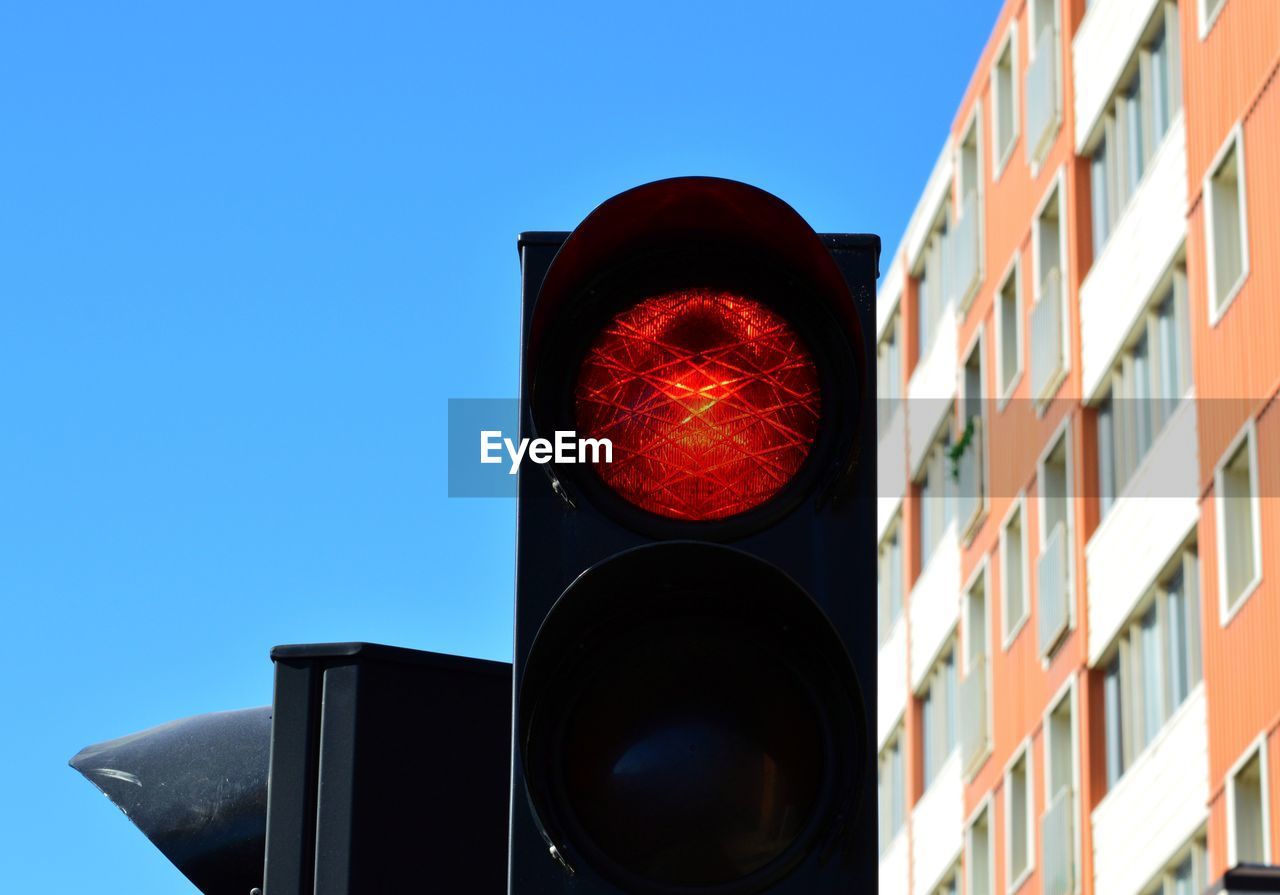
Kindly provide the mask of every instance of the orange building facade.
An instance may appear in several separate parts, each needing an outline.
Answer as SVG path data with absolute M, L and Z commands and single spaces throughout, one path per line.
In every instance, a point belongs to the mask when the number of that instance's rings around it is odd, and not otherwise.
M 877 303 L 880 492 L 879 653 L 880 883 L 882 895 L 1192 895 L 1238 864 L 1280 864 L 1280 123 L 1280 3 L 1275 0 L 1009 0 L 1002 10 L 898 249 L 885 264 Z

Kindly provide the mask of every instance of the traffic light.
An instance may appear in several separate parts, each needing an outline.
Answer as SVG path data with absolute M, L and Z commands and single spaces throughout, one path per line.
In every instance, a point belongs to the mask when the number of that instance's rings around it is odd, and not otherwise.
M 606 201 L 570 233 L 531 233 L 521 236 L 523 311 L 521 438 L 555 440 L 558 432 L 597 448 L 588 461 L 525 466 L 519 478 L 514 722 L 509 891 L 512 895 L 692 895 L 817 895 L 874 890 L 877 880 L 873 750 L 875 535 L 875 443 L 870 342 L 879 240 L 870 236 L 819 236 L 787 204 L 757 188 L 714 178 L 682 178 L 647 184 Z
M 360 895 L 385 892 L 438 892 L 498 895 L 505 889 L 510 754 L 511 672 L 508 664 L 363 643 L 341 643 L 275 647 L 275 695 L 271 707 L 203 715 L 83 749 L 70 763 L 111 799 L 204 895 Z

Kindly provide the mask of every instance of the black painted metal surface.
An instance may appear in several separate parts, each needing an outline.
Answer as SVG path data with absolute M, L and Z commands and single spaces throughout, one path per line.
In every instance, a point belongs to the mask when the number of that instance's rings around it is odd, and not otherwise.
M 268 753 L 272 711 L 265 707 L 197 716 L 85 748 L 69 764 L 102 791 L 204 895 L 248 895 L 253 887 L 261 886 L 266 820 Z

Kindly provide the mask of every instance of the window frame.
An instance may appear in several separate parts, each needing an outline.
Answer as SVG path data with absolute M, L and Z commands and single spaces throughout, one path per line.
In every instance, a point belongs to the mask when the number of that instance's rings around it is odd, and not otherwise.
M 889 604 L 885 607 L 886 615 L 883 631 L 878 630 L 878 648 L 883 647 L 892 636 L 892 632 L 905 615 L 906 591 L 904 561 L 904 554 L 902 543 L 903 516 L 901 507 L 898 507 L 877 544 L 877 569 L 879 570 L 882 551 L 886 549 L 892 540 L 897 540 L 900 592 L 898 596 L 898 612 L 891 619 L 888 615 Z M 878 585 L 877 590 L 878 605 L 881 597 Z
M 1036 868 L 1036 824 L 1034 772 L 1033 737 L 1029 734 L 1017 747 L 1002 772 L 1003 804 L 1005 818 L 1004 829 L 1004 871 L 1006 895 L 1014 895 L 1033 874 Z M 1013 834 L 1011 773 L 1020 760 L 1025 760 L 1026 776 L 1026 843 L 1027 861 L 1026 866 L 1017 877 L 1012 877 L 1012 840 Z
M 1052 138 L 1044 151 L 1043 157 L 1035 157 L 1029 134 L 1025 140 L 1027 157 L 1027 163 L 1033 179 L 1038 178 L 1044 164 L 1049 158 L 1062 133 L 1065 121 L 1064 98 L 1064 54 L 1062 50 L 1063 31 L 1062 22 L 1062 0 L 1047 0 L 1053 5 L 1053 25 L 1056 37 L 1055 50 L 1057 69 L 1055 81 L 1056 85 L 1057 124 Z M 1030 0 L 1026 5 L 1028 26 L 1027 53 L 1027 72 L 1036 58 L 1036 46 L 1041 24 L 1036 21 L 1035 0 Z M 1024 90 L 1023 103 L 1027 100 Z
M 1042 301 L 1042 289 L 1045 271 L 1041 270 L 1041 220 L 1056 197 L 1058 210 L 1058 265 L 1061 308 L 1062 368 L 1056 383 L 1046 398 L 1040 401 L 1034 394 L 1030 396 L 1035 408 L 1037 419 L 1042 418 L 1060 394 L 1063 384 L 1069 379 L 1072 368 L 1072 340 L 1068 273 L 1069 261 L 1069 245 L 1067 219 L 1067 194 L 1066 167 L 1064 162 L 1050 180 L 1033 213 L 1031 227 L 1032 279 L 1032 302 L 1026 307 L 1029 313 Z
M 1080 720 L 1078 693 L 1076 678 L 1073 674 L 1064 683 L 1050 700 L 1041 717 L 1044 745 L 1044 772 L 1043 776 L 1044 808 L 1046 813 L 1056 793 L 1050 791 L 1050 769 L 1052 765 L 1052 737 L 1050 733 L 1051 717 L 1065 702 L 1069 703 L 1070 717 L 1070 741 L 1072 821 L 1073 829 L 1072 843 L 1073 893 L 1081 893 L 1082 879 L 1082 838 Z
M 1199 30 L 1199 38 L 1202 42 L 1208 37 L 1217 21 L 1220 17 L 1229 0 L 1221 0 L 1216 9 L 1210 13 L 1206 13 L 1206 0 L 1197 0 L 1197 15 Z
M 896 306 L 890 313 L 884 330 L 876 341 L 877 402 L 892 401 L 892 410 L 883 416 L 886 423 L 899 411 L 905 396 L 903 351 L 904 345 L 901 308 Z M 883 379 L 881 365 L 895 367 L 888 371 L 893 382 L 891 395 L 885 394 L 880 384 Z M 892 357 L 887 356 L 891 350 Z M 897 362 L 890 365 L 891 360 Z
M 1259 779 L 1264 863 L 1268 864 L 1272 861 L 1268 755 L 1266 730 L 1248 744 L 1227 772 L 1225 779 L 1227 822 L 1227 850 L 1229 867 L 1238 864 L 1235 802 L 1237 777 L 1249 761 L 1256 756 L 1259 760 L 1260 781 Z
M 973 850 L 972 836 L 974 828 L 984 815 L 987 829 L 987 895 L 996 895 L 995 798 L 994 791 L 989 791 L 981 799 L 964 823 L 962 858 L 965 895 L 974 895 L 973 878 L 972 874 L 974 863 L 972 858 Z
M 961 895 L 960 884 L 963 874 L 963 869 L 958 861 L 949 866 L 947 870 L 943 872 L 937 883 L 930 891 L 930 895 Z
M 1198 881 L 1208 879 L 1209 865 L 1206 830 L 1202 828 L 1175 852 L 1173 857 L 1138 891 L 1144 895 L 1175 895 L 1174 881 L 1178 867 L 1189 858 L 1192 862 L 1192 874 L 1193 892 L 1199 893 L 1204 891 L 1203 887 L 1195 886 Z
M 983 103 L 980 97 L 974 104 L 952 149 L 952 169 L 951 190 L 949 194 L 951 208 L 946 232 L 950 236 L 964 218 L 961 214 L 966 193 L 972 188 L 975 196 L 976 242 L 975 278 L 971 288 L 966 294 L 956 296 L 955 306 L 962 316 L 971 308 L 986 279 L 985 260 L 985 203 L 986 193 L 984 163 L 985 142 L 983 135 Z M 964 175 L 963 157 L 971 135 L 973 139 L 973 152 L 976 170 L 974 184 L 968 184 Z M 951 296 L 944 295 L 944 306 L 950 302 Z
M 1111 440 L 1104 448 L 1100 424 L 1095 429 L 1094 434 L 1098 471 L 1099 524 L 1103 523 L 1138 479 L 1171 421 L 1195 390 L 1191 345 L 1191 300 L 1184 253 L 1180 250 L 1147 299 L 1102 380 L 1104 384 L 1088 406 L 1099 415 L 1103 402 L 1111 400 Z M 1145 451 L 1133 459 L 1133 464 L 1122 481 L 1119 475 L 1121 454 L 1132 447 L 1127 416 L 1119 416 L 1117 402 L 1141 400 L 1130 394 L 1116 391 L 1132 370 L 1134 348 L 1146 335 L 1152 392 L 1147 398 L 1153 409 L 1160 408 L 1161 418 L 1151 418 L 1151 432 Z M 1172 302 L 1177 369 L 1187 384 L 1177 395 L 1165 395 L 1162 388 L 1156 389 L 1163 375 L 1163 358 L 1159 336 L 1159 311 L 1167 300 Z M 1102 473 L 1104 460 L 1110 464 L 1112 493 L 1108 497 L 1102 490 Z
M 995 292 L 996 385 L 998 390 L 997 411 L 1002 413 L 1023 378 L 1025 367 L 1025 306 L 1022 277 L 1022 254 L 1020 246 L 1015 251 L 1000 280 Z M 1012 282 L 1014 291 L 1015 324 L 1014 329 L 1015 354 L 1017 362 L 1015 370 L 1005 387 L 1003 350 L 1005 337 L 1002 308 L 1004 290 Z
M 989 74 L 991 85 L 991 158 L 992 182 L 999 181 L 1009 161 L 1015 153 L 1020 134 L 1020 107 L 1018 38 L 1018 18 L 1013 16 L 1007 28 L 1005 35 L 992 63 Z M 999 139 L 999 118 L 1000 100 L 998 71 L 1007 50 L 1009 55 L 1010 81 L 1011 130 L 1007 146 L 1002 148 Z
M 961 592 L 962 609 L 960 622 L 962 662 L 958 669 L 967 677 L 970 673 L 973 656 L 967 609 L 973 590 L 981 582 L 984 606 L 983 624 L 985 637 L 985 649 L 984 654 L 988 661 L 987 669 L 990 674 L 990 661 L 992 654 L 992 623 L 990 575 L 989 570 L 990 562 L 988 554 L 983 554 L 975 566 Z
M 957 533 L 962 543 L 969 543 L 982 527 L 990 511 L 990 489 L 989 424 L 987 386 L 988 364 L 986 354 L 986 325 L 984 320 L 978 324 L 967 346 L 959 354 L 960 359 L 957 368 L 956 399 L 952 407 L 953 415 L 957 428 L 952 446 L 963 436 L 967 421 L 964 413 L 970 403 L 975 402 L 978 406 L 979 446 L 981 450 L 981 505 L 969 525 L 962 530 L 958 528 Z M 976 355 L 978 370 L 978 395 L 969 395 L 966 385 L 967 368 Z M 958 513 L 959 486 L 957 482 L 955 492 Z M 957 525 L 971 520 L 961 520 L 956 516 Z
M 984 552 L 961 591 L 960 634 L 959 650 L 961 661 L 957 666 L 956 685 L 957 728 L 956 741 L 962 752 L 962 778 L 970 782 L 993 753 L 995 740 L 993 699 L 994 695 L 993 664 L 994 645 L 993 640 L 994 617 L 992 609 L 992 593 L 989 555 Z M 983 592 L 983 624 L 985 647 L 983 655 L 986 661 L 983 684 L 986 697 L 986 745 L 981 755 L 966 772 L 959 728 L 959 690 L 962 682 L 968 679 L 972 672 L 972 664 L 974 660 L 973 641 L 970 631 L 970 603 L 974 589 L 980 584 Z
M 1233 438 L 1216 463 L 1214 469 L 1215 538 L 1219 612 L 1219 627 L 1225 628 L 1258 589 L 1263 577 L 1263 561 L 1260 492 L 1256 418 L 1250 418 Z M 1249 463 L 1249 510 L 1253 546 L 1254 574 L 1232 604 L 1228 601 L 1227 576 L 1225 522 L 1226 505 L 1223 490 L 1225 469 L 1241 449 L 1247 451 Z
M 933 436 L 921 462 L 920 467 L 912 483 L 917 490 L 916 532 L 918 539 L 919 566 L 917 578 L 928 568 L 945 538 L 949 527 L 957 524 L 956 513 L 957 494 L 955 485 L 949 473 L 947 455 L 952 442 L 952 426 L 956 409 L 952 405 L 944 414 Z M 939 501 L 936 511 L 939 515 L 940 525 L 937 542 L 933 544 L 926 555 L 927 538 L 925 500 Z M 942 480 L 938 494 L 926 496 L 924 490 L 936 470 Z M 931 514 L 928 521 L 934 520 Z
M 901 771 L 902 789 L 900 800 L 902 811 L 898 826 L 886 840 L 878 843 L 878 855 L 883 856 L 895 840 L 904 834 L 908 826 L 907 821 L 910 814 L 910 808 L 907 802 L 907 787 L 906 782 L 907 774 L 905 746 L 905 723 L 900 719 L 877 752 L 877 761 L 878 783 L 879 775 L 891 749 L 897 749 L 899 766 Z M 878 792 L 877 804 L 879 809 L 880 796 Z M 880 832 L 879 822 L 876 830 Z
M 1002 651 L 1007 653 L 1030 619 L 1030 584 L 1028 539 L 1027 532 L 1026 497 L 1024 489 L 1015 497 L 1001 521 L 998 540 L 999 544 L 1001 579 Z M 1008 529 L 1016 514 L 1020 520 L 1021 559 L 1022 613 L 1011 625 L 1008 604 L 1008 552 L 1007 547 Z
M 1043 553 L 1050 533 L 1045 523 L 1047 498 L 1044 489 L 1045 469 L 1050 456 L 1054 453 L 1060 442 L 1064 446 L 1065 492 L 1063 498 L 1066 510 L 1064 516 L 1067 557 L 1066 561 L 1067 571 L 1066 594 L 1068 614 L 1067 627 L 1047 655 L 1043 656 L 1045 668 L 1050 663 L 1060 648 L 1075 630 L 1077 626 L 1075 549 L 1076 527 L 1074 475 L 1076 471 L 1071 427 L 1072 415 L 1066 414 L 1046 443 L 1036 462 L 1037 548 L 1037 564 Z M 1040 598 L 1039 583 L 1037 579 L 1037 604 Z
M 1179 575 L 1183 575 L 1183 596 L 1189 598 L 1194 587 L 1195 611 L 1199 612 L 1204 598 L 1200 583 L 1201 564 L 1197 536 L 1193 531 L 1173 552 L 1122 622 L 1096 666 L 1104 675 L 1102 690 L 1103 707 L 1104 771 L 1108 791 L 1122 783 L 1128 773 L 1142 762 L 1203 685 L 1204 641 L 1203 627 L 1198 618 L 1194 622 L 1198 640 L 1194 666 L 1187 653 L 1188 685 L 1182 699 L 1174 705 L 1169 685 L 1173 663 L 1167 649 L 1170 627 L 1168 608 L 1171 581 Z M 1162 717 L 1159 726 L 1146 737 L 1140 737 L 1136 726 L 1149 694 L 1139 690 L 1141 682 L 1134 679 L 1134 641 L 1144 617 L 1153 610 L 1156 614 L 1157 622 L 1156 634 L 1160 649 L 1158 694 Z M 1118 663 L 1120 709 L 1119 771 L 1113 781 L 1105 760 L 1113 745 L 1107 708 L 1105 676 L 1113 663 Z M 1196 672 L 1194 682 L 1191 673 L 1193 667 Z
M 955 225 L 954 204 L 954 172 L 949 185 L 937 207 L 931 215 L 918 254 L 908 272 L 915 289 L 915 317 L 916 354 L 911 373 L 929 356 L 937 341 L 939 326 L 950 303 L 950 297 L 947 293 L 944 272 L 948 238 Z M 926 296 L 921 286 L 928 283 L 931 263 L 931 252 L 937 253 L 933 267 L 937 282 L 933 288 L 937 290 L 938 312 L 926 334 L 928 340 L 920 338 L 921 321 L 925 318 Z
M 958 708 L 957 703 L 959 679 L 960 642 L 954 627 L 938 652 L 925 676 L 924 685 L 916 692 L 920 705 L 920 744 L 922 793 L 928 792 L 959 747 L 958 730 Z M 937 755 L 937 764 L 930 777 L 929 738 L 930 732 L 924 718 L 929 697 L 940 680 L 946 683 L 946 695 L 951 707 L 943 706 L 943 718 L 947 721 L 949 746 Z M 949 680 L 945 669 L 949 659 L 951 668 Z
M 1237 121 L 1215 154 L 1207 169 L 1202 182 L 1203 213 L 1202 218 L 1206 262 L 1205 269 L 1210 328 L 1216 327 L 1233 304 L 1249 278 L 1251 272 L 1248 225 L 1248 199 L 1243 124 Z M 1213 181 L 1234 149 L 1235 150 L 1239 212 L 1241 271 L 1234 283 L 1220 299 L 1216 294 L 1216 251 L 1213 221 Z
M 1157 156 L 1161 153 L 1176 125 L 1184 116 L 1184 99 L 1181 88 L 1182 56 L 1180 45 L 1181 26 L 1175 0 L 1157 0 L 1155 8 L 1099 115 L 1082 157 L 1089 161 L 1092 238 L 1092 265 L 1105 255 L 1113 237 L 1133 207 L 1133 201 L 1149 178 Z M 1152 66 L 1152 43 L 1163 32 L 1170 65 L 1177 68 L 1180 77 L 1169 82 L 1167 122 L 1163 132 L 1155 133 L 1153 113 L 1157 73 Z M 1104 151 L 1108 157 L 1100 163 L 1104 175 L 1107 207 L 1105 237 L 1099 242 L 1095 180 L 1098 151 Z M 1131 105 L 1136 105 L 1139 118 L 1138 135 L 1142 142 L 1138 163 L 1140 175 L 1130 183 L 1129 168 L 1132 130 L 1126 116 Z M 1171 27 L 1177 27 L 1178 34 L 1170 34 Z

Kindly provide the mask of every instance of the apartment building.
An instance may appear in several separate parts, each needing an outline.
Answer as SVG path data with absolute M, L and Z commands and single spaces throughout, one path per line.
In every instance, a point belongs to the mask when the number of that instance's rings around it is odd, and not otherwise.
M 1239 863 L 1280 863 L 1280 202 L 1280 3 L 1275 0 L 1009 0 L 1002 9 L 896 254 L 885 265 L 877 305 L 880 487 L 879 652 L 880 885 L 882 895 L 1192 895 Z

